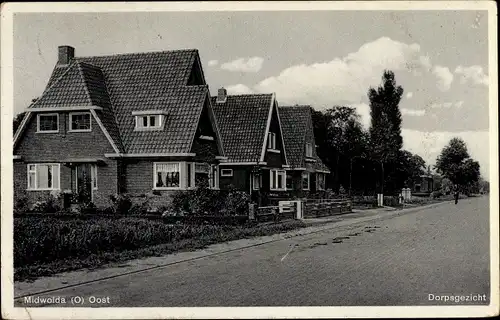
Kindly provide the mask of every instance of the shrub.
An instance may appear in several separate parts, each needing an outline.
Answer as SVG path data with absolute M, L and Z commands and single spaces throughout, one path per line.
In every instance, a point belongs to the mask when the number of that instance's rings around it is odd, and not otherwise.
M 443 195 L 443 193 L 439 190 L 431 192 L 431 198 L 435 199 L 438 198 L 442 197 Z
M 110 198 L 113 204 L 114 208 L 114 212 L 117 214 L 127 214 L 132 206 L 132 202 L 129 195 L 125 194 L 122 194 L 118 195 L 111 195 Z
M 177 213 L 182 213 L 186 215 L 213 215 L 217 216 L 238 215 L 245 215 L 250 201 L 250 196 L 244 192 L 235 190 L 223 191 L 210 189 L 204 186 L 201 186 L 194 190 L 184 191 L 178 191 L 173 197 L 171 207 L 171 211 Z
M 22 194 L 16 198 L 16 201 L 14 205 L 14 214 L 19 214 L 27 212 L 29 208 L 29 203 L 28 198 L 26 194 Z
M 54 213 L 60 210 L 60 208 L 58 202 L 58 198 L 52 193 L 47 196 L 46 200 L 44 200 L 35 202 L 31 208 L 30 211 L 40 213 Z

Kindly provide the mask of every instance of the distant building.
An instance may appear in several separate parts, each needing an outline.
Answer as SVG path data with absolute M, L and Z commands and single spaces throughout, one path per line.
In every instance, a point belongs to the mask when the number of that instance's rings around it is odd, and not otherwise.
M 424 174 L 419 177 L 414 183 L 412 192 L 417 194 L 420 193 L 430 193 L 434 191 L 434 179 L 432 175 L 428 174 Z

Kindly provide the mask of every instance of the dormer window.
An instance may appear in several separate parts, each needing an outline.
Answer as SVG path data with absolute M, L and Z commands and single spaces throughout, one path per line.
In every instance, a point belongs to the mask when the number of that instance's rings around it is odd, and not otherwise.
M 164 113 L 161 111 L 157 111 L 151 110 L 153 111 L 137 111 L 132 113 L 135 117 L 135 123 L 136 121 L 135 129 L 139 131 L 144 130 L 159 130 L 163 127 L 164 121 Z
M 306 147 L 305 151 L 306 153 L 306 157 L 313 157 L 313 151 L 312 144 L 310 143 L 306 143 Z
M 159 115 L 150 115 L 146 116 L 143 116 L 137 117 L 139 121 L 138 122 L 137 126 L 140 128 L 155 128 L 160 127 L 161 124 L 160 117 Z

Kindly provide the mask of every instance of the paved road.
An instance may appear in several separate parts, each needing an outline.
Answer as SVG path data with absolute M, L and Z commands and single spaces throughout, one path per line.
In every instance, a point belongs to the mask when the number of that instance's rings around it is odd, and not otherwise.
M 405 214 L 367 224 L 360 224 L 347 228 L 292 238 L 260 246 L 166 267 L 45 294 L 41 297 L 64 297 L 68 299 L 73 296 L 109 298 L 110 304 L 105 303 L 101 306 L 128 307 L 267 306 L 431 305 L 456 304 L 452 302 L 429 301 L 429 294 L 440 295 L 480 295 L 485 300 L 469 304 L 489 304 L 489 197 L 462 199 L 458 205 L 447 203 L 434 208 Z

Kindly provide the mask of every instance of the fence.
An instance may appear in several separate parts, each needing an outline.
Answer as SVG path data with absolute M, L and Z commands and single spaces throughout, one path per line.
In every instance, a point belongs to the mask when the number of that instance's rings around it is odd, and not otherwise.
M 279 206 L 269 206 L 257 207 L 253 204 L 250 204 L 249 211 L 249 219 L 259 222 L 277 221 L 289 219 L 293 219 L 297 218 L 297 212 L 301 212 L 300 211 L 297 206 L 300 205 L 300 202 L 288 201 L 280 201 Z
M 333 201 L 329 201 L 320 202 L 316 201 L 305 202 L 304 217 L 308 218 L 315 217 L 321 217 L 326 216 L 337 215 L 352 212 L 352 206 L 351 201 L 347 200 L 337 200 Z

